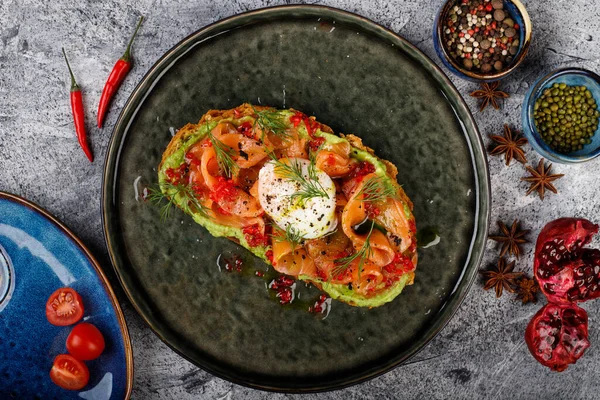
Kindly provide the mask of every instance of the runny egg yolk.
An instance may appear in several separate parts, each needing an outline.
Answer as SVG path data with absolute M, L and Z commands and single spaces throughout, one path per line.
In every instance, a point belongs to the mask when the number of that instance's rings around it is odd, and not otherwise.
M 336 206 L 335 185 L 331 178 L 324 172 L 313 166 L 314 172 L 312 179 L 309 173 L 310 162 L 304 159 L 294 158 L 281 160 L 278 162 L 294 163 L 301 168 L 303 178 L 309 182 L 317 183 L 319 188 L 327 196 L 315 196 L 303 197 L 296 195 L 306 190 L 306 186 L 301 183 L 299 179 L 290 176 L 277 167 L 274 161 L 267 162 L 259 172 L 258 183 L 259 202 L 265 211 L 284 232 L 288 227 L 305 239 L 312 239 L 321 237 L 333 231 L 337 225 L 337 219 L 335 213 Z

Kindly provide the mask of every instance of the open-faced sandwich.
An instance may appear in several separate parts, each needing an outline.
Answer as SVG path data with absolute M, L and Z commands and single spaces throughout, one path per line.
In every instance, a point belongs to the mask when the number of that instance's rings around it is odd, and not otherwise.
M 396 181 L 397 169 L 391 162 L 380 159 L 354 135 L 336 136 L 329 127 L 294 109 L 279 110 L 244 104 L 232 110 L 211 110 L 202 117 L 198 124 L 188 124 L 178 131 L 164 153 L 158 174 L 160 189 L 169 199 L 213 235 L 233 240 L 270 264 L 278 271 L 314 284 L 334 298 L 355 306 L 376 307 L 392 300 L 408 285 L 412 284 L 417 261 L 416 228 L 411 202 Z

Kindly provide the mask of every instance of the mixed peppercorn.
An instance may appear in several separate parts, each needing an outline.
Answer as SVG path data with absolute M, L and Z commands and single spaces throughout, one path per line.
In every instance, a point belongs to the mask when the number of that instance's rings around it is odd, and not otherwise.
M 502 0 L 460 0 L 449 10 L 443 31 L 443 42 L 451 57 L 460 65 L 466 69 L 482 73 L 499 72 L 509 66 L 518 52 L 520 43 L 519 36 L 520 27 L 510 16 Z

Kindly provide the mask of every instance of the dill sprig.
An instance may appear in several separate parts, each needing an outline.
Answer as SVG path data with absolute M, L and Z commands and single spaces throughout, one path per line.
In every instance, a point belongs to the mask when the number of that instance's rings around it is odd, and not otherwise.
M 297 160 L 299 159 L 289 159 L 290 163 L 285 163 L 279 160 L 272 151 L 268 151 L 267 153 L 274 163 L 275 167 L 275 172 L 290 180 L 299 184 L 301 189 L 290 196 L 292 200 L 296 199 L 300 202 L 303 202 L 308 199 L 318 197 L 330 198 L 329 196 L 319 181 L 317 171 L 314 162 L 310 162 L 307 169 L 308 174 L 308 178 L 304 176 L 302 163 Z
M 370 242 L 371 235 L 373 231 L 375 224 L 373 220 L 368 234 L 362 247 L 358 251 L 351 255 L 338 259 L 334 260 L 334 264 L 336 264 L 332 271 L 333 276 L 337 276 L 346 271 L 358 257 L 359 260 L 358 267 L 358 276 L 360 279 L 360 274 L 363 266 L 366 259 L 371 256 L 373 250 L 372 250 Z
M 170 215 L 173 206 L 177 204 L 176 200 L 178 196 L 184 200 L 180 203 L 184 212 L 190 214 L 195 211 L 205 218 L 210 218 L 208 212 L 208 208 L 199 201 L 193 189 L 186 185 L 179 183 L 180 184 L 175 184 L 168 182 L 164 182 L 157 187 L 149 188 L 149 192 L 146 199 L 156 206 L 160 207 L 161 220 L 165 221 Z M 163 204 L 163 200 L 167 200 L 165 204 Z
M 268 109 L 260 111 L 256 109 L 252 106 L 252 109 L 257 118 L 256 119 L 254 125 L 258 125 L 261 129 L 263 137 L 263 139 L 266 132 L 271 132 L 277 136 L 285 139 L 291 136 L 288 130 L 288 125 L 280 114 L 275 110 Z
M 364 183 L 362 189 L 358 192 L 357 196 L 362 194 L 364 201 L 372 203 L 380 203 L 397 194 L 395 189 L 388 180 L 377 176 L 372 176 L 367 179 Z
M 313 151 L 309 149 L 309 155 L 308 153 L 309 159 L 310 163 L 316 165 L 316 160 L 318 152 L 322 150 L 324 147 L 324 143 L 323 143 L 319 145 L 319 147 L 315 150 Z
M 230 178 L 237 174 L 239 170 L 239 167 L 233 159 L 235 155 L 235 150 L 229 146 L 223 143 L 212 135 L 212 134 L 209 130 L 208 135 L 209 139 L 215 151 L 216 156 L 220 171 L 228 178 Z
M 275 224 L 273 224 L 273 228 L 278 232 L 274 235 L 274 239 L 279 242 L 287 241 L 291 243 L 292 251 L 294 251 L 296 247 L 302 243 L 304 239 L 304 235 L 298 230 L 292 227 L 291 224 L 287 224 L 285 231 Z

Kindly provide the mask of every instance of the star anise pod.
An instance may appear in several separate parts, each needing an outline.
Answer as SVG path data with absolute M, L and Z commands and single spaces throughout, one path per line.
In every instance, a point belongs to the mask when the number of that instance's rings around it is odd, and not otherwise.
M 485 82 L 481 83 L 482 89 L 470 93 L 470 96 L 483 100 L 480 105 L 480 111 L 483 111 L 490 103 L 495 109 L 499 109 L 498 99 L 505 99 L 510 96 L 505 92 L 497 90 L 500 82 L 496 81 L 489 83 Z
M 546 188 L 547 189 L 555 193 L 559 193 L 555 187 L 551 182 L 556 180 L 564 176 L 564 174 L 550 174 L 552 166 L 551 162 L 546 168 L 545 159 L 541 159 L 538 164 L 537 169 L 534 169 L 530 166 L 526 166 L 527 171 L 532 175 L 530 176 L 521 178 L 522 181 L 526 181 L 532 183 L 526 194 L 527 196 L 534 191 L 537 190 L 542 201 L 544 198 Z
M 509 165 L 513 158 L 524 164 L 527 162 L 524 152 L 520 147 L 528 143 L 527 139 L 518 134 L 514 135 L 509 127 L 506 123 L 504 126 L 504 132 L 503 136 L 497 135 L 490 135 L 490 138 L 498 144 L 490 152 L 491 155 L 499 155 L 504 154 L 507 167 Z
M 507 227 L 503 222 L 497 220 L 498 227 L 500 228 L 502 235 L 489 236 L 490 239 L 502 243 L 502 247 L 500 257 L 502 257 L 506 254 L 513 255 L 517 258 L 519 258 L 521 254 L 520 244 L 529 243 L 524 237 L 530 230 L 519 230 L 519 220 L 514 220 L 510 230 Z
M 523 275 L 522 272 L 513 272 L 515 265 L 515 261 L 507 264 L 504 258 L 502 256 L 498 261 L 497 266 L 490 270 L 482 270 L 478 271 L 486 278 L 484 289 L 488 290 L 493 287 L 496 293 L 496 297 L 500 297 L 505 289 L 513 294 L 517 285 L 517 280 Z
M 518 281 L 517 294 L 517 299 L 521 299 L 522 304 L 526 304 L 530 302 L 537 303 L 537 294 L 539 290 L 539 286 L 535 280 L 527 277 L 523 277 Z

